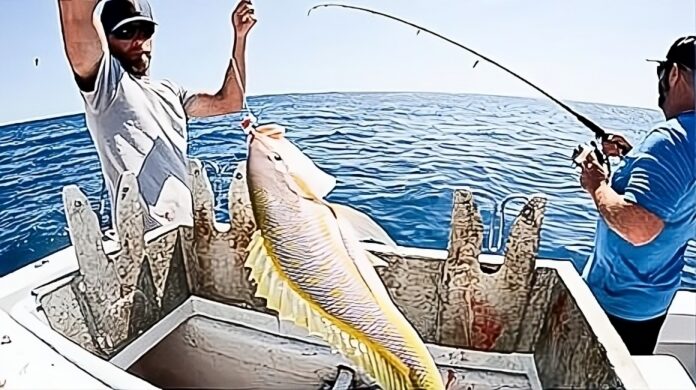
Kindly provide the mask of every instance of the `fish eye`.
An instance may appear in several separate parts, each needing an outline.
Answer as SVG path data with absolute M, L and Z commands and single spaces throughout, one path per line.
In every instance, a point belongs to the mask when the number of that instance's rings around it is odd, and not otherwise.
M 269 155 L 266 156 L 269 161 L 275 161 L 279 162 L 282 161 L 282 160 L 281 156 L 277 153 L 274 152 Z
M 244 177 L 242 175 L 241 172 L 237 172 L 235 176 L 235 179 L 240 180 Z

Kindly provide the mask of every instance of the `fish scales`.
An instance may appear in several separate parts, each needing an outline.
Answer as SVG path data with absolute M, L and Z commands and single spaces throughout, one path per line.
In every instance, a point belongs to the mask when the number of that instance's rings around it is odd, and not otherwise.
M 336 236 L 331 237 L 330 222 L 326 220 L 333 217 L 328 208 L 310 203 L 293 205 L 286 200 L 274 199 L 268 194 L 259 193 L 260 197 L 269 199 L 263 202 L 269 210 L 262 216 L 260 225 L 263 233 L 271 242 L 275 240 L 281 245 L 268 245 L 268 249 L 275 257 L 284 259 L 278 265 L 291 281 L 299 285 L 304 293 L 332 316 L 350 327 L 360 331 L 381 346 L 391 351 L 408 365 L 416 365 L 419 360 L 416 353 L 409 350 L 407 342 L 385 316 L 382 307 L 375 301 L 346 251 L 341 249 L 343 245 L 335 242 Z M 306 237 L 316 237 L 316 240 L 307 240 Z

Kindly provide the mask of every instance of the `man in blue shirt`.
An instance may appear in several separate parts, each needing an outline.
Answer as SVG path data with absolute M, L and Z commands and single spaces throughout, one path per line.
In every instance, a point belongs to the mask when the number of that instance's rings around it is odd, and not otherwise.
M 621 156 L 623 160 L 608 183 L 606 173 L 591 153 L 582 164 L 581 184 L 593 199 L 600 216 L 596 228 L 595 247 L 583 272 L 583 277 L 633 356 L 652 354 L 669 306 L 680 285 L 685 251 L 689 240 L 696 237 L 696 137 L 694 79 L 696 36 L 681 37 L 671 46 L 665 61 L 657 61 L 659 99 L 658 104 L 665 116 L 666 120 L 653 128 L 637 146 L 633 148 L 621 135 L 613 135 L 603 145 L 604 153 L 611 156 Z M 619 145 L 630 151 L 624 157 L 619 154 Z

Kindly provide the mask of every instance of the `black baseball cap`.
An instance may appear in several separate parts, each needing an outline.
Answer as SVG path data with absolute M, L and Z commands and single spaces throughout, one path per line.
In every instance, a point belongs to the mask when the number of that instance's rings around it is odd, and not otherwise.
M 153 17 L 151 8 L 147 0 L 105 0 L 101 13 L 101 21 L 104 29 L 107 34 L 128 23 L 137 21 L 141 21 L 156 24 Z
M 692 70 L 696 69 L 696 36 L 685 36 L 677 39 L 669 49 L 665 60 L 647 60 L 653 62 L 658 62 L 663 64 L 669 62 L 680 64 Z

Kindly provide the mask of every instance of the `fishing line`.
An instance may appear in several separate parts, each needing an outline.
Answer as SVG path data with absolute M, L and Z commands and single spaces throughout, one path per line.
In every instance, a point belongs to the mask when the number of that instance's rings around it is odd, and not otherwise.
M 605 141 L 609 140 L 609 135 L 606 131 L 586 117 L 571 108 L 542 89 L 518 74 L 492 59 L 451 39 L 429 29 L 419 25 L 391 15 L 377 11 L 361 7 L 342 4 L 327 3 L 317 5 L 310 8 L 308 12 L 308 17 L 314 9 L 333 7 L 346 8 L 369 13 L 387 18 L 407 25 L 417 29 L 417 34 L 423 31 L 465 50 L 478 57 L 490 63 L 506 72 L 530 86 L 560 106 L 575 117 L 575 118 L 594 133 L 596 138 Z M 601 165 L 606 161 L 607 169 L 610 169 L 610 165 L 601 152 L 596 144 L 594 144 L 595 154 Z M 616 145 L 624 154 L 628 152 L 621 143 Z
M 608 133 L 599 126 L 581 114 L 577 112 L 542 89 L 518 74 L 492 59 L 453 40 L 419 25 L 391 15 L 365 8 L 354 6 L 339 4 L 330 4 L 320 4 L 313 7 L 308 11 L 308 17 L 314 9 L 325 7 L 335 7 L 346 8 L 365 12 L 385 17 L 413 27 L 420 31 L 426 32 L 450 43 L 473 54 L 478 57 L 494 65 L 515 77 L 538 91 L 559 105 L 574 116 L 584 125 L 594 132 L 597 138 L 604 140 L 608 138 Z
M 258 118 L 253 112 L 251 108 L 248 103 L 247 96 L 246 92 L 241 80 L 241 73 L 237 65 L 235 58 L 232 58 L 232 65 L 236 75 L 235 79 L 242 95 L 243 104 L 242 111 L 246 110 L 248 117 L 244 119 L 249 119 L 249 124 L 245 127 L 243 124 L 242 127 L 246 134 L 249 134 L 249 126 L 253 126 L 258 122 Z

